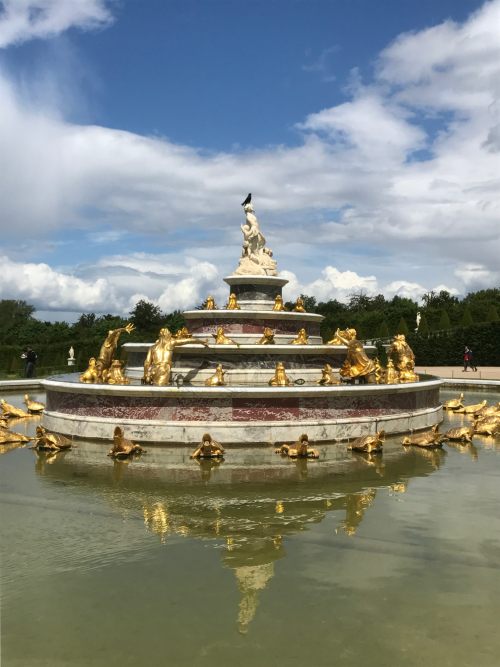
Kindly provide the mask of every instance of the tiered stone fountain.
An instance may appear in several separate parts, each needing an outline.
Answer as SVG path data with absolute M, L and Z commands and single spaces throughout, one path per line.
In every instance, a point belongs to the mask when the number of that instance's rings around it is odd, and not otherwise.
M 270 444 L 296 439 L 301 432 L 307 432 L 312 441 L 344 440 L 384 429 L 387 433 L 403 432 L 429 427 L 442 420 L 438 378 L 427 378 L 402 384 L 354 384 L 318 385 L 326 363 L 338 370 L 347 355 L 345 345 L 324 345 L 320 333 L 321 315 L 300 311 L 287 312 L 275 309 L 287 280 L 277 276 L 276 264 L 261 232 L 251 204 L 248 200 L 245 204 L 246 221 L 242 228 L 244 236 L 243 251 L 236 272 L 223 280 L 228 284 L 231 304 L 237 303 L 239 309 L 217 308 L 184 312 L 187 326 L 193 338 L 209 343 L 206 347 L 190 344 L 175 348 L 170 384 L 166 386 L 146 386 L 140 384 L 147 352 L 152 344 L 127 343 L 123 346 L 128 356 L 127 374 L 131 379 L 130 385 L 80 384 L 77 374 L 46 379 L 47 403 L 44 425 L 51 430 L 84 438 L 111 440 L 115 425 L 123 426 L 128 437 L 138 442 L 183 443 L 199 442 L 203 433 L 209 431 L 215 439 L 225 443 Z M 269 386 L 278 361 L 284 365 L 291 386 Z M 218 364 L 224 369 L 224 386 L 205 386 L 215 371 Z M 220 326 L 235 344 L 215 344 L 215 334 Z M 274 335 L 274 344 L 258 344 L 267 326 Z M 307 336 L 307 344 L 292 343 L 303 328 Z M 376 349 L 366 345 L 365 352 L 371 356 Z

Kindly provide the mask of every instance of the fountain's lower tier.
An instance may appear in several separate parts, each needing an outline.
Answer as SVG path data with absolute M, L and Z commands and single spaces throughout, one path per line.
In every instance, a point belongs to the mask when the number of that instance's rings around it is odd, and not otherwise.
M 392 434 L 431 427 L 442 420 L 442 408 L 439 398 L 440 379 L 422 376 L 420 382 L 397 385 L 382 385 L 274 387 L 214 387 L 170 386 L 166 387 L 87 385 L 79 383 L 77 374 L 49 378 L 44 381 L 47 397 L 47 408 L 43 418 L 44 425 L 50 430 L 85 439 L 111 440 L 116 425 L 124 427 L 127 437 L 138 442 L 177 443 L 195 443 L 200 441 L 203 433 L 209 431 L 214 439 L 225 443 L 268 444 L 293 441 L 304 431 L 315 442 L 349 439 L 382 430 Z

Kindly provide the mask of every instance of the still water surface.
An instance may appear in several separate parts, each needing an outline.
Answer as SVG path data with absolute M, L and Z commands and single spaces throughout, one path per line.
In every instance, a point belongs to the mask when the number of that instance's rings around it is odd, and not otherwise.
M 344 444 L 323 447 L 321 460 L 295 463 L 267 451 L 228 451 L 224 462 L 213 467 L 188 460 L 189 450 L 154 449 L 131 463 L 111 462 L 103 445 L 83 443 L 71 451 L 47 458 L 23 447 L 0 455 L 2 555 L 2 666 L 7 667 L 106 667 L 130 665 L 216 666 L 325 665 L 496 667 L 500 664 L 500 438 L 476 437 L 472 446 L 447 445 L 437 452 L 401 448 L 399 437 L 386 442 L 383 456 L 370 459 L 347 452 Z M 499 393 L 467 393 L 466 403 L 500 400 Z M 467 423 L 465 416 L 451 415 L 442 429 Z M 14 428 L 33 430 L 37 418 Z M 21 406 L 21 396 L 9 395 L 6 400 Z M 443 401 L 459 392 L 442 392 Z

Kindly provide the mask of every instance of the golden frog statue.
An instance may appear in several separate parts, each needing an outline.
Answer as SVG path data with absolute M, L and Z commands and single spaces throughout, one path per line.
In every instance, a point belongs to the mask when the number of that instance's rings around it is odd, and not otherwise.
M 386 370 L 384 374 L 384 384 L 399 384 L 399 373 L 395 368 L 392 359 L 388 359 L 388 362 Z
M 225 372 L 223 369 L 222 364 L 218 364 L 216 367 L 216 370 L 214 374 L 205 380 L 205 386 L 223 386 L 226 384 L 224 378 Z
M 225 450 L 220 443 L 212 439 L 211 435 L 209 433 L 205 433 L 202 437 L 201 443 L 195 451 L 191 454 L 191 458 L 204 459 L 222 458 Z
M 274 335 L 274 334 L 273 330 L 269 327 L 264 327 L 263 332 L 263 336 L 258 340 L 258 344 L 265 345 L 271 344 L 275 344 Z
M 393 360 L 395 367 L 399 374 L 399 383 L 414 382 L 418 382 L 418 376 L 414 373 L 415 357 L 413 351 L 406 341 L 404 334 L 396 334 L 388 351 L 388 357 Z
M 292 339 L 291 344 L 300 345 L 307 345 L 308 343 L 308 335 L 305 329 L 306 328 L 302 328 L 297 332 L 297 336 L 293 341 Z
M 27 393 L 24 397 L 24 403 L 26 404 L 28 412 L 32 414 L 40 414 L 45 409 L 45 405 L 43 403 L 32 400 Z
M 462 392 L 457 399 L 451 399 L 447 401 L 443 404 L 443 409 L 446 410 L 453 410 L 453 411 L 464 407 L 463 405 L 463 401 L 464 395 Z
M 218 308 L 216 304 L 213 296 L 209 295 L 207 298 L 205 303 L 203 307 L 206 310 L 217 310 Z
M 97 383 L 99 380 L 99 374 L 96 365 L 96 360 L 94 356 L 89 359 L 88 367 L 84 373 L 80 375 L 80 382 L 85 383 Z
M 474 426 L 473 425 L 469 426 L 464 426 L 450 429 L 445 433 L 443 435 L 443 439 L 446 440 L 466 442 L 472 442 L 472 437 L 474 433 Z
M 275 297 L 275 303 L 274 301 L 273 311 L 285 311 L 285 309 L 283 299 L 281 295 L 277 294 Z
M 207 342 L 190 337 L 177 338 L 172 335 L 168 328 L 165 327 L 160 330 L 158 339 L 148 351 L 144 365 L 143 383 L 149 385 L 164 386 L 169 384 L 170 378 L 173 355 L 176 348 L 188 344 L 196 344 L 208 347 Z
M 192 337 L 192 334 L 191 334 L 186 326 L 182 326 L 175 334 L 175 338 L 178 339 L 189 337 Z
M 330 364 L 326 363 L 323 368 L 321 372 L 322 372 L 322 376 L 316 383 L 324 386 L 331 385 L 336 385 L 340 384 L 340 380 L 333 374 L 333 369 Z
M 134 443 L 129 440 L 124 438 L 124 433 L 121 427 L 117 426 L 114 430 L 113 443 L 112 449 L 108 452 L 108 456 L 117 459 L 124 459 L 133 455 L 145 453 L 145 450 L 139 445 Z
M 343 330 L 337 329 L 333 337 L 328 341 L 327 342 L 328 345 L 345 345 L 344 341 L 348 330 Z
M 114 359 L 109 370 L 105 373 L 105 382 L 110 385 L 128 385 L 130 382 L 123 372 L 122 366 L 122 362 L 120 360 Z
M 425 448 L 442 448 L 442 436 L 439 432 L 439 425 L 435 425 L 431 430 L 414 435 L 404 437 L 402 443 L 405 446 L 415 446 Z
M 22 418 L 26 418 L 30 416 L 27 412 L 8 403 L 4 399 L 0 399 L 0 404 L 2 408 L 3 412 L 3 416 L 8 418 L 13 417 Z
M 276 364 L 274 376 L 269 380 L 268 384 L 271 386 L 275 386 L 284 387 L 293 385 L 293 381 L 288 378 L 286 374 L 285 369 L 283 362 L 277 362 Z
M 215 345 L 235 345 L 239 347 L 239 344 L 230 338 L 225 335 L 223 326 L 218 326 L 215 334 L 211 334 L 215 339 Z
M 348 445 L 347 449 L 358 452 L 369 453 L 382 451 L 385 438 L 385 431 L 381 430 L 381 431 L 371 435 L 361 436 Z
M 357 334 L 355 329 L 349 329 L 344 332 L 337 330 L 336 334 L 339 338 L 347 347 L 347 351 L 346 364 L 340 369 L 340 375 L 346 379 L 363 378 L 369 382 L 375 382 L 375 365 L 373 360 L 369 359 L 364 350 L 361 342 L 356 338 Z
M 238 304 L 237 298 L 235 293 L 231 293 L 227 304 L 225 309 L 232 310 L 238 310 L 241 308 Z
M 285 455 L 291 458 L 312 458 L 316 459 L 319 458 L 319 452 L 316 450 L 310 447 L 307 434 L 302 434 L 297 442 L 291 445 L 283 444 L 279 448 L 275 449 L 275 453 Z
M 63 450 L 71 449 L 72 443 L 70 439 L 62 435 L 49 432 L 42 426 L 38 426 L 36 429 L 36 434 L 35 443 L 32 448 L 33 449 L 56 452 Z
M 293 309 L 294 312 L 306 312 L 303 299 L 299 296 L 296 301 L 295 305 Z

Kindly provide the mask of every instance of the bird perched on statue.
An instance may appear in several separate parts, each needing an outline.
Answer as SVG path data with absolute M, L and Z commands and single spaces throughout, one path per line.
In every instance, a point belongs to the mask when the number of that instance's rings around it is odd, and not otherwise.
M 242 203 L 242 206 L 245 206 L 251 202 L 252 195 L 253 194 L 249 193 L 246 198 Z

